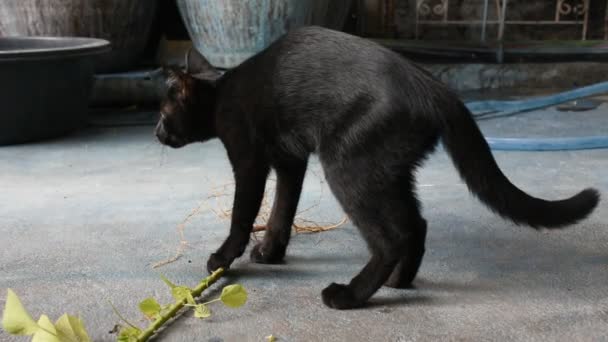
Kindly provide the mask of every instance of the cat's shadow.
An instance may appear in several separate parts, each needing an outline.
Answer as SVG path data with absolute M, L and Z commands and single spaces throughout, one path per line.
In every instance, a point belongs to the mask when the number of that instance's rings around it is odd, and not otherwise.
M 447 292 L 452 293 L 459 292 L 463 293 L 468 292 L 483 292 L 491 290 L 486 286 L 476 283 L 465 283 L 446 280 L 441 282 L 433 281 L 420 277 L 419 277 L 414 280 L 413 286 L 409 290 L 417 291 L 418 290 L 422 290 L 436 292 Z
M 456 303 L 467 294 L 489 292 L 493 290 L 486 285 L 445 280 L 446 281 L 435 281 L 419 276 L 409 288 L 403 289 L 395 289 L 383 287 L 384 291 L 377 292 L 362 309 L 372 309 L 389 312 L 395 307 L 404 307 L 409 305 L 424 306 L 438 306 Z M 286 286 L 300 281 L 306 283 L 313 279 L 318 279 L 320 275 L 319 270 L 301 269 L 297 267 L 289 267 L 290 262 L 279 265 L 257 265 L 253 267 L 244 264 L 228 271 L 226 278 L 228 282 L 233 283 L 244 279 L 256 281 L 271 281 Z M 291 258 L 291 265 L 310 262 L 311 258 Z M 335 261 L 334 257 L 320 257 L 314 262 L 328 262 Z M 298 259 L 297 263 L 292 259 Z M 323 272 L 332 273 L 328 270 Z
M 441 300 L 435 298 L 427 295 L 416 295 L 412 296 L 394 296 L 388 297 L 384 296 L 380 297 L 372 297 L 368 303 L 360 309 L 378 309 L 382 312 L 386 312 L 387 313 L 391 311 L 393 307 L 402 307 L 410 305 L 425 306 L 440 305 Z
M 383 312 L 385 311 L 390 312 L 392 307 L 405 307 L 409 305 L 424 306 L 439 306 L 457 302 L 461 296 L 458 294 L 489 292 L 492 290 L 488 287 L 474 284 L 468 284 L 450 281 L 443 281 L 439 282 L 433 281 L 423 278 L 417 278 L 409 288 L 405 289 L 390 289 L 388 294 L 379 292 L 371 298 L 364 308 L 370 308 L 379 309 Z M 449 296 L 445 296 L 446 292 Z
M 278 265 L 267 265 L 252 267 L 247 267 L 243 265 L 239 267 L 231 268 L 226 275 L 229 276 L 232 281 L 245 280 L 276 280 L 279 282 L 284 279 L 284 280 L 305 279 L 319 277 L 319 272 L 296 269 L 291 269 L 287 267 L 281 267 Z M 280 266 L 286 266 L 285 264 Z
M 286 264 L 307 264 L 311 265 L 324 264 L 332 264 L 347 263 L 360 259 L 364 262 L 369 256 L 366 254 L 357 255 L 335 254 L 315 254 L 306 256 L 300 255 L 290 255 L 286 257 Z

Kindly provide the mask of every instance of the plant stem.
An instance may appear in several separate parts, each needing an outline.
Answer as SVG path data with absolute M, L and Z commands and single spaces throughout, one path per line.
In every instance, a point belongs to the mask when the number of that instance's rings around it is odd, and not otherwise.
M 207 305 L 211 303 L 216 302 L 221 300 L 221 298 L 219 298 L 212 300 L 201 304 L 206 305 Z
M 137 339 L 138 342 L 142 342 L 146 341 L 155 334 L 155 332 L 163 326 L 166 322 L 177 314 L 187 303 L 186 299 L 182 299 L 182 300 L 171 305 L 166 313 L 162 315 L 149 325 L 147 329 L 141 332 Z M 220 279 L 224 272 L 224 268 L 220 268 L 215 271 L 209 276 L 201 281 L 192 291 L 192 296 L 196 298 L 200 296 L 204 290 Z
M 124 318 L 116 308 L 111 301 L 108 301 L 110 304 L 114 312 L 120 319 L 121 320 L 128 325 L 133 328 L 138 329 L 139 329 L 138 327 L 134 325 Z

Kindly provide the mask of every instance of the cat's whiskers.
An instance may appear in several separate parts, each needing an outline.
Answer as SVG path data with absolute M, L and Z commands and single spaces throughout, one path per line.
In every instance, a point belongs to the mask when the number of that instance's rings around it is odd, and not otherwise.
M 165 145 L 161 145 L 160 148 L 159 166 L 158 164 L 159 168 L 160 167 L 164 166 L 166 160 L 167 152 L 166 152 L 167 150 Z

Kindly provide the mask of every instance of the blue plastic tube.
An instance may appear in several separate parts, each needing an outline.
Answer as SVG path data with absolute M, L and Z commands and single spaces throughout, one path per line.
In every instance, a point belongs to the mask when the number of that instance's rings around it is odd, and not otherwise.
M 509 101 L 478 101 L 465 103 L 468 109 L 477 117 L 493 113 L 500 116 L 513 114 L 547 107 L 594 95 L 608 92 L 608 81 L 595 84 L 556 94 L 532 99 Z
M 479 101 L 466 103 L 467 108 L 474 114 L 475 118 L 479 120 L 509 116 L 528 111 L 547 107 L 590 96 L 608 92 L 608 82 L 602 82 L 596 84 L 548 96 L 525 100 L 507 101 Z M 585 136 L 583 137 L 543 138 L 497 138 L 485 137 L 491 148 L 495 150 L 516 151 L 560 151 L 594 149 L 608 148 L 608 136 Z
M 563 151 L 574 150 L 597 149 L 608 148 L 608 136 L 589 136 L 587 137 L 575 137 L 553 138 L 496 138 L 486 137 L 487 142 L 493 150 L 513 151 Z

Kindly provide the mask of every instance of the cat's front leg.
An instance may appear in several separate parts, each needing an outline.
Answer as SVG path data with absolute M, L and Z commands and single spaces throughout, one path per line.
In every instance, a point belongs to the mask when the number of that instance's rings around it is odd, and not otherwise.
M 302 188 L 307 165 L 307 160 L 298 160 L 274 167 L 277 175 L 277 182 L 274 202 L 263 241 L 255 246 L 251 252 L 251 260 L 256 263 L 271 264 L 282 263 L 290 237 L 293 223 Z
M 249 241 L 252 228 L 256 217 L 259 211 L 264 194 L 265 185 L 269 170 L 268 164 L 262 160 L 251 160 L 247 163 L 235 163 L 234 170 L 236 185 L 231 224 L 229 236 L 218 250 L 210 256 L 207 264 L 207 268 L 210 273 L 221 267 L 225 269 L 229 268 L 233 261 L 243 254 Z

